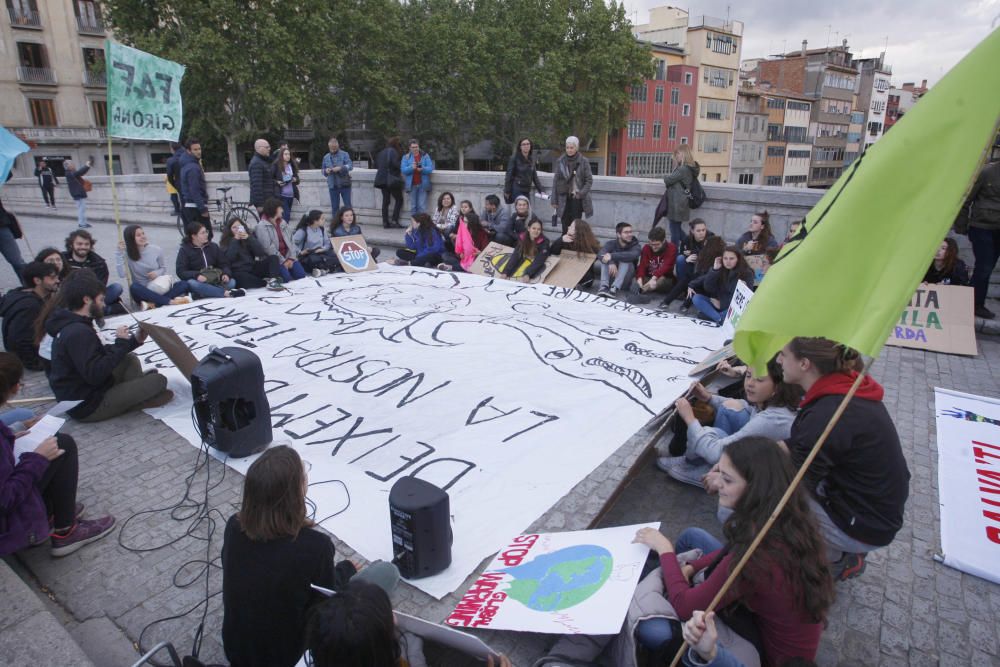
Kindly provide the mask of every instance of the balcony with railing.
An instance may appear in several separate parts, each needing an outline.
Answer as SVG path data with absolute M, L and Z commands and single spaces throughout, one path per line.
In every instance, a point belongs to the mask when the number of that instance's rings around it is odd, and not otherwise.
M 90 87 L 107 87 L 106 71 L 94 71 L 87 69 L 89 70 L 84 70 L 83 77 L 84 85 Z
M 105 35 L 105 27 L 103 21 L 100 17 L 86 16 L 77 16 L 76 19 L 78 28 L 78 32 L 82 34 Z
M 9 130 L 25 141 L 36 142 L 42 144 L 48 143 L 85 142 L 97 142 L 106 138 L 106 128 L 41 127 L 10 127 Z
M 8 11 L 12 27 L 19 28 L 40 29 L 41 25 L 40 16 L 38 10 L 28 9 L 17 9 L 12 7 L 8 7 Z
M 17 66 L 17 77 L 19 82 L 30 84 L 53 85 L 57 84 L 55 72 L 52 68 L 44 67 L 39 67 Z

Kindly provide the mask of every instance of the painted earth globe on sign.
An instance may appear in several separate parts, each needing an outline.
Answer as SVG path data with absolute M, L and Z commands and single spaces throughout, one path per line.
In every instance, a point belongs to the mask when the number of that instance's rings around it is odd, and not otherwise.
M 611 553 L 605 548 L 595 545 L 576 545 L 538 556 L 532 560 L 501 571 L 513 577 L 506 592 L 509 598 L 516 600 L 533 610 L 543 612 L 553 612 L 567 609 L 583 602 L 599 590 L 608 579 L 612 570 L 613 560 Z

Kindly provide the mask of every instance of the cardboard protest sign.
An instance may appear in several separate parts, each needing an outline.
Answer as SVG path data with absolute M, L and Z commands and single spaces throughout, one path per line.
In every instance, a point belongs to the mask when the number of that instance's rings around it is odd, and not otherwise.
M 596 254 L 587 253 L 579 254 L 574 251 L 564 250 L 559 257 L 559 263 L 545 276 L 544 283 L 566 288 L 575 288 L 591 270 L 596 259 Z
M 754 294 L 750 287 L 740 280 L 735 291 L 728 308 L 723 322 L 722 329 L 727 338 L 732 338 L 735 333 L 735 329 L 742 315 Z
M 514 249 L 492 241 L 480 253 L 469 269 L 469 273 L 491 278 L 504 278 L 503 272 L 514 251 Z M 529 281 L 532 283 L 542 283 L 560 261 L 560 256 L 548 256 L 546 260 L 544 269 L 533 279 Z M 524 260 L 518 268 L 509 276 L 514 279 L 522 278 L 526 269 L 531 265 L 531 260 Z
M 139 322 L 139 327 L 151 337 L 174 364 L 186 379 L 190 380 L 193 371 L 199 363 L 189 348 L 181 339 L 173 329 L 146 322 Z
M 708 355 L 702 362 L 697 365 L 689 372 L 689 376 L 694 376 L 716 367 L 720 361 L 735 357 L 735 351 L 731 342 Z
M 107 83 L 107 133 L 113 137 L 137 139 L 178 141 L 183 119 L 180 84 L 186 68 L 177 63 L 154 56 L 148 53 L 107 40 L 105 44 Z
M 975 356 L 978 352 L 976 339 L 972 287 L 934 284 L 922 284 L 917 290 L 888 339 L 888 345 Z
M 355 273 L 365 271 L 375 270 L 377 266 L 367 246 L 365 239 L 360 235 L 351 235 L 353 236 L 334 237 L 333 242 L 335 254 L 346 273 Z
M 647 546 L 631 543 L 637 531 L 645 527 L 659 528 L 659 524 L 641 524 L 596 530 L 563 533 L 522 535 L 511 539 L 467 592 L 444 623 L 454 626 L 565 634 L 614 634 L 620 629 L 649 551 Z
M 763 279 L 765 272 L 768 267 L 768 261 L 765 255 L 761 254 L 762 255 L 747 255 L 744 257 L 748 265 L 754 272 L 754 286 L 759 285 Z

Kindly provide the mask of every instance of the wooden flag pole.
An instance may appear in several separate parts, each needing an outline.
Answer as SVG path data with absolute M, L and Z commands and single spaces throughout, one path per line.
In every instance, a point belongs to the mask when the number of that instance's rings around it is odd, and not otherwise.
M 758 533 L 743 556 L 732 570 L 729 576 L 719 591 L 706 609 L 706 613 L 715 610 L 758 547 L 798 487 L 812 463 L 853 397 L 867 373 L 871 362 L 869 362 L 857 377 L 801 466 L 784 494 L 764 525 Z M 669 667 L 676 667 L 680 662 L 688 646 L 685 640 L 671 662 Z
M 116 187 L 113 158 L 112 145 L 112 137 L 109 131 L 107 134 L 108 150 L 108 169 L 112 194 L 114 215 L 119 242 L 124 241 L 121 226 L 119 208 L 119 204 Z M 121 251 L 123 256 L 123 263 L 125 270 L 127 292 L 130 293 L 130 289 L 132 282 L 132 278 L 128 263 L 127 251 Z M 125 295 L 122 296 L 122 303 L 125 299 Z

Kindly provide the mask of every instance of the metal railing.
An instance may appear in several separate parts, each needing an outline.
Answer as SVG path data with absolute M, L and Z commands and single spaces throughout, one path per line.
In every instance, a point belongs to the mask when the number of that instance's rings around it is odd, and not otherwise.
M 40 16 L 37 10 L 24 10 L 8 7 L 8 11 L 12 27 L 24 27 L 41 28 Z
M 45 67 L 37 67 L 17 66 L 17 75 L 18 81 L 25 83 L 56 85 L 56 77 L 53 69 Z
M 78 27 L 79 33 L 105 35 L 105 27 L 101 18 L 77 16 L 76 19 Z
M 84 70 L 83 78 L 85 86 L 100 87 L 106 87 L 107 83 L 106 72 L 102 71 L 98 71 Z
M 26 141 L 36 141 L 41 143 L 52 142 L 79 141 L 90 141 L 106 139 L 106 128 L 79 128 L 57 127 L 9 127 L 10 131 Z

